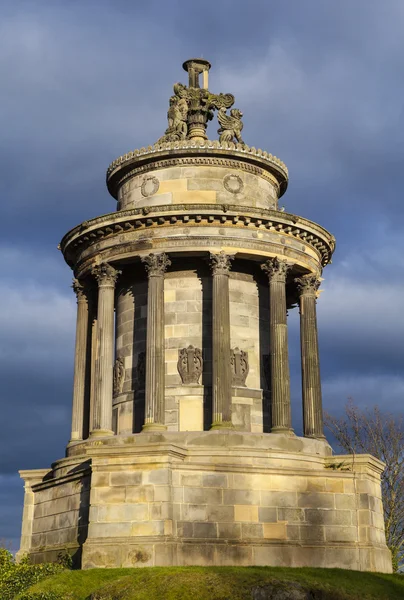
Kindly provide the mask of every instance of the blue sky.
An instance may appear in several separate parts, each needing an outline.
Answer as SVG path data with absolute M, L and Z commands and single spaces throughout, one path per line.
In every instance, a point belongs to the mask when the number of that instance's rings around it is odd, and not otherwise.
M 105 169 L 114 158 L 132 149 L 154 143 L 165 131 L 167 105 L 174 81 L 187 82 L 181 64 L 188 58 L 199 55 L 212 61 L 210 88 L 216 92 L 232 92 L 244 116 L 243 137 L 248 144 L 270 151 L 286 162 L 290 173 L 290 186 L 282 201 L 288 211 L 310 218 L 329 229 L 338 238 L 333 264 L 326 268 L 318 307 L 324 403 L 329 412 L 339 412 L 349 395 L 361 406 L 378 403 L 386 410 L 402 413 L 404 397 L 403 245 L 404 133 L 404 2 L 400 0 L 328 0 L 250 0 L 185 1 L 63 0 L 0 1 L 1 14 L 0 29 L 0 188 L 2 234 L 0 238 L 0 391 L 2 434 L 0 438 L 0 537 L 18 547 L 23 491 L 17 469 L 44 468 L 62 455 L 69 437 L 76 302 L 71 287 L 71 274 L 56 246 L 65 232 L 83 220 L 115 210 L 115 204 L 105 188 Z M 297 310 L 289 315 L 294 419 L 297 432 L 301 424 Z M 214 125 L 207 133 L 216 137 Z

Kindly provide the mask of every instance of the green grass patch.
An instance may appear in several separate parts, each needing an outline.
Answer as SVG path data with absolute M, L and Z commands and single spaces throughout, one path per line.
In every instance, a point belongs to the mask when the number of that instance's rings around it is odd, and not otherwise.
M 154 567 L 134 569 L 95 569 L 84 571 L 66 571 L 51 577 L 31 587 L 29 592 L 57 592 L 65 600 L 88 600 L 93 593 L 93 600 L 252 600 L 253 591 L 271 584 L 286 589 L 291 585 L 287 582 L 296 582 L 306 589 L 316 593 L 312 596 L 313 600 L 404 600 L 404 575 L 389 575 L 332 569 L 257 567 Z

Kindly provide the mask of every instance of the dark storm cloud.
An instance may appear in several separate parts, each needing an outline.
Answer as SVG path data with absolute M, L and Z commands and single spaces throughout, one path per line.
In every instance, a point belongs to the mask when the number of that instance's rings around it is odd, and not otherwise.
M 71 274 L 56 247 L 64 232 L 87 218 L 112 211 L 116 206 L 105 190 L 105 170 L 111 160 L 128 151 L 152 143 L 165 131 L 168 100 L 174 81 L 187 81 L 180 64 L 191 56 L 203 55 L 212 62 L 210 89 L 236 94 L 236 106 L 244 111 L 244 139 L 281 157 L 290 169 L 290 187 L 281 202 L 287 210 L 315 220 L 331 230 L 338 240 L 334 263 L 324 271 L 323 293 L 318 302 L 324 401 L 326 408 L 338 411 L 349 394 L 360 404 L 378 402 L 393 411 L 401 410 L 404 389 L 402 300 L 403 244 L 401 231 L 404 148 L 403 140 L 404 56 L 404 6 L 401 0 L 380 3 L 366 0 L 332 2 L 291 0 L 283 2 L 224 0 L 202 4 L 182 1 L 135 3 L 125 0 L 38 1 L 34 3 L 21 0 L 3 7 L 0 28 L 0 77 L 3 85 L 0 106 L 0 147 L 2 219 L 0 302 L 0 371 L 3 432 L 0 460 L 0 538 L 18 539 L 20 522 L 21 481 L 13 473 L 19 468 L 42 468 L 63 455 L 69 432 L 75 317 L 75 302 L 70 286 Z M 301 429 L 298 317 L 296 309 L 290 315 L 290 351 L 295 430 Z M 208 132 L 214 138 L 216 127 L 212 124 Z
M 9 549 L 15 551 L 19 548 L 19 532 L 18 524 L 21 518 L 21 508 L 23 500 L 23 489 L 21 480 L 18 475 L 14 474 L 10 476 L 4 475 L 0 475 L 0 495 L 1 517 L 1 527 L 0 544 L 5 546 Z

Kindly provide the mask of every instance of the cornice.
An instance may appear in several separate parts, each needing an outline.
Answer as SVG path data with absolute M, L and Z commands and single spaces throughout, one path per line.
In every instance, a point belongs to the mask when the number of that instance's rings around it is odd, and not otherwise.
M 186 158 L 188 162 L 199 157 L 226 158 L 249 163 L 271 173 L 279 183 L 281 196 L 286 190 L 288 181 L 288 169 L 283 161 L 265 151 L 244 145 L 231 142 L 223 142 L 207 140 L 203 141 L 191 140 L 160 143 L 129 152 L 113 161 L 108 168 L 106 177 L 108 189 L 112 196 L 116 198 L 119 187 L 129 172 L 133 176 L 137 170 L 146 165 L 150 167 L 156 163 L 161 163 L 162 159 L 170 159 L 173 165 L 175 160 Z M 163 168 L 162 164 L 157 164 L 155 168 Z
M 64 236 L 60 246 L 66 261 L 70 266 L 74 266 L 81 251 L 104 239 L 115 237 L 129 231 L 171 226 L 196 226 L 200 225 L 225 227 L 248 228 L 255 231 L 261 229 L 272 231 L 282 235 L 292 236 L 315 249 L 323 267 L 331 261 L 332 254 L 335 248 L 335 238 L 325 229 L 309 220 L 291 214 L 278 211 L 243 207 L 243 214 L 240 214 L 240 205 L 196 205 L 169 205 L 125 210 L 101 216 L 85 222 L 73 229 Z M 193 235 L 189 236 L 191 244 Z

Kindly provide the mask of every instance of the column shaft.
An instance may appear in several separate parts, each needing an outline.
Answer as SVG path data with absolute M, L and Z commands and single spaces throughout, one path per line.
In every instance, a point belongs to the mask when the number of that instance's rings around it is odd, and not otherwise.
M 116 280 L 120 272 L 105 263 L 94 268 L 93 273 L 98 282 L 97 340 L 94 386 L 94 399 L 92 410 L 91 435 L 112 435 L 112 406 L 113 384 L 114 342 L 114 291 Z
M 93 426 L 94 420 L 95 389 L 96 374 L 97 352 L 97 340 L 98 336 L 97 319 L 97 310 L 94 310 L 94 317 L 91 324 L 91 354 L 90 377 L 90 390 L 89 413 L 89 432 L 91 432 Z
M 142 259 L 148 273 L 147 325 L 146 350 L 145 408 L 145 422 L 143 427 L 144 431 L 160 430 L 165 429 L 165 380 L 164 315 L 164 272 L 171 263 L 167 255 L 163 253 L 159 255 L 150 254 Z
M 316 310 L 316 294 L 320 281 L 313 275 L 307 275 L 296 280 L 300 293 L 299 301 L 300 305 L 301 362 L 302 370 L 303 423 L 304 437 L 324 438 L 323 426 L 322 398 L 319 359 L 318 336 Z
M 212 363 L 213 385 L 213 418 L 212 429 L 227 427 L 232 427 L 232 396 L 231 373 L 230 338 L 229 280 L 229 272 L 232 258 L 222 252 L 218 255 L 211 255 L 213 276 L 212 321 Z
M 70 442 L 83 440 L 84 420 L 84 414 L 86 387 L 87 352 L 89 314 L 88 299 L 84 286 L 75 278 L 72 286 L 77 296 L 76 340 L 75 345 L 74 377 L 71 436 Z
M 287 315 L 286 298 L 286 276 L 290 266 L 285 262 L 275 258 L 268 261 L 261 267 L 267 272 L 269 279 L 270 313 L 270 361 L 271 383 L 271 394 L 272 432 L 287 432 L 292 431 L 291 423 L 290 380 L 288 353 Z

